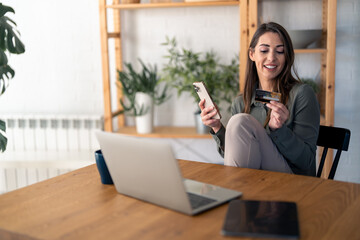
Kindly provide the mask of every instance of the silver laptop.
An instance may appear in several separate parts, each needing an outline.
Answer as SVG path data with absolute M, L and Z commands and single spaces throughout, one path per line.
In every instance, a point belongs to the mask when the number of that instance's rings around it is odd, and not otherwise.
M 182 178 L 178 163 L 174 157 L 171 145 L 147 139 L 121 135 L 121 134 L 98 131 L 96 135 L 100 145 L 104 158 L 117 191 L 122 194 L 190 215 L 193 215 L 217 206 L 242 195 L 240 192 L 196 181 Z

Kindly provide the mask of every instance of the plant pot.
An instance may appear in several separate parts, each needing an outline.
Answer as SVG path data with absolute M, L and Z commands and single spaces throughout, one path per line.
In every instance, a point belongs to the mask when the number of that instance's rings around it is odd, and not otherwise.
M 140 92 L 137 92 L 135 96 L 135 102 L 138 107 L 144 106 L 145 112 L 146 112 L 144 115 L 135 117 L 136 127 L 137 132 L 140 134 L 144 134 L 151 133 L 153 130 L 153 101 L 152 97 L 148 94 Z
M 198 111 L 199 112 L 195 112 L 194 116 L 195 118 L 195 122 L 196 130 L 198 134 L 208 134 L 210 131 L 210 127 L 206 126 L 207 125 L 204 125 L 201 119 L 200 112 Z

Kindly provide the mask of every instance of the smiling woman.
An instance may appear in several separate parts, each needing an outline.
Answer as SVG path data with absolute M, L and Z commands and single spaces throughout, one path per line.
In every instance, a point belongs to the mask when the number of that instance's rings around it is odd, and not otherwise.
M 248 58 L 244 92 L 232 102 L 232 115 L 226 130 L 219 120 L 211 118 L 218 112 L 210 108 L 205 108 L 203 100 L 200 104 L 202 111 L 201 115 L 204 124 L 212 128 L 211 133 L 218 145 L 218 150 L 223 157 L 225 165 L 307 175 L 315 176 L 315 165 L 316 143 L 320 121 L 320 112 L 316 97 L 311 87 L 301 83 L 297 75 L 293 76 L 294 51 L 291 40 L 285 29 L 279 24 L 271 22 L 261 25 L 255 33 L 250 44 Z M 275 92 L 280 96 L 280 101 L 270 101 L 270 103 L 263 103 L 255 101 L 256 88 L 265 91 Z

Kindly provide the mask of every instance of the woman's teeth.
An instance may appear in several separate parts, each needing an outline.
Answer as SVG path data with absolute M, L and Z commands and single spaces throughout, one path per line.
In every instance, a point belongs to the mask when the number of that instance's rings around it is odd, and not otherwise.
M 269 66 L 265 65 L 265 67 L 271 69 L 273 69 L 277 66 Z

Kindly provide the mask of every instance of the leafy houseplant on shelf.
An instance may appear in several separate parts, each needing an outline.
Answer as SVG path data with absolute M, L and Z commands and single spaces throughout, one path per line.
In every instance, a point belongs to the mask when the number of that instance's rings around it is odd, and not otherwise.
M 220 64 L 216 53 L 212 51 L 205 52 L 204 54 L 199 52 L 194 52 L 191 50 L 182 48 L 181 51 L 177 46 L 177 42 L 175 38 L 169 39 L 171 38 L 166 37 L 166 42 L 161 45 L 168 46 L 168 56 L 165 56 L 168 60 L 163 69 L 164 75 L 163 80 L 169 83 L 173 88 L 177 89 L 178 97 L 184 92 L 189 92 L 197 105 L 199 99 L 193 87 L 192 83 L 198 81 L 203 81 L 215 103 L 218 105 L 225 102 L 228 106 L 227 110 L 230 112 L 230 106 L 232 101 L 239 91 L 239 67 L 238 58 L 234 57 L 229 65 Z M 200 118 L 200 108 L 195 113 L 196 124 L 198 133 L 207 133 L 209 129 L 204 127 Z
M 0 96 L 4 93 L 8 85 L 10 79 L 14 78 L 15 72 L 8 64 L 8 59 L 7 55 L 11 54 L 20 54 L 25 52 L 25 47 L 19 37 L 20 35 L 19 31 L 16 28 L 16 23 L 11 19 L 5 15 L 9 12 L 16 13 L 11 7 L 3 5 L 4 4 L 0 3 Z M 6 150 L 7 141 L 7 137 L 5 136 L 6 126 L 4 121 L 0 120 L 0 151 L 2 152 Z
M 161 90 L 160 82 L 160 78 L 157 74 L 157 67 L 147 66 L 139 59 L 142 69 L 139 73 L 135 71 L 131 63 L 125 63 L 125 71 L 118 71 L 118 87 L 122 90 L 123 96 L 127 98 L 127 102 L 122 99 L 119 99 L 123 109 L 120 113 L 126 113 L 131 116 L 135 117 L 137 132 L 141 134 L 151 133 L 153 130 L 153 104 L 160 105 L 168 99 L 167 92 L 167 84 L 164 85 Z

